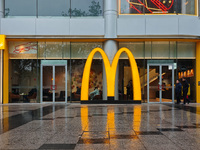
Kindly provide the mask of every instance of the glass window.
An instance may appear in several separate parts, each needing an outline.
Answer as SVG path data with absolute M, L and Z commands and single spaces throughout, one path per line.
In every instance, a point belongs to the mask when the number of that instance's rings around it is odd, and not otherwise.
M 94 48 L 98 47 L 102 48 L 102 43 L 72 43 L 71 46 L 71 59 L 87 59 L 87 58 L 90 53 Z M 101 55 L 98 53 L 96 53 L 94 58 L 101 58 Z
M 5 17 L 14 16 L 36 16 L 36 0 L 5 0 Z
M 102 16 L 103 14 L 103 0 L 72 0 L 71 3 L 71 16 Z
M 70 16 L 70 0 L 38 0 L 38 16 L 64 16 L 62 17 L 66 16 Z
M 70 57 L 70 43 L 68 42 L 39 42 L 38 45 L 38 59 L 69 59 Z
M 187 0 L 189 1 L 183 0 L 121 0 L 120 11 L 121 14 L 160 14 L 176 13 L 187 14 L 195 14 L 195 0 Z
M 37 42 L 29 42 L 31 41 L 23 42 L 18 42 L 10 41 L 9 44 L 9 55 L 10 59 L 37 59 Z
M 151 48 L 152 50 L 152 46 L 151 42 L 145 42 L 145 59 L 151 59 L 152 57 L 152 53 Z
M 177 57 L 180 59 L 195 59 L 196 57 L 196 44 L 193 42 L 178 42 L 177 45 Z
M 178 79 L 180 79 L 183 86 L 183 84 L 184 84 L 181 79 L 184 77 L 185 77 L 189 85 L 187 96 L 188 94 L 189 98 L 192 102 L 196 102 L 196 84 L 195 86 L 196 79 L 195 74 L 196 68 L 195 70 L 196 66 L 196 61 L 194 59 L 182 60 L 178 59 L 178 65 L 177 69 L 178 73 Z
M 82 81 L 82 77 L 85 64 L 89 54 L 94 48 L 98 47 L 102 48 L 103 43 L 71 43 L 71 100 L 74 101 L 80 100 L 80 90 Z M 89 83 L 89 95 L 90 95 L 89 99 L 101 99 L 102 97 L 103 84 L 102 81 L 102 68 L 103 70 L 102 63 L 102 58 L 100 54 L 98 53 L 97 52 L 94 56 L 94 61 L 93 59 L 91 68 L 90 72 Z M 92 96 L 94 95 L 90 94 L 93 91 L 95 87 L 97 87 L 99 91 L 99 95 L 94 97 Z
M 155 41 L 151 41 L 153 42 L 145 42 L 145 59 L 176 59 L 177 52 L 176 49 L 176 42 L 166 41 L 168 42 Z
M 170 49 L 169 46 L 170 46 L 169 42 L 162 42 L 158 41 L 160 42 L 152 42 L 152 58 L 155 59 L 168 59 L 169 57 L 169 53 L 170 55 L 169 50 Z
M 35 102 L 39 102 L 37 99 L 39 88 L 37 80 L 38 79 L 37 60 L 33 59 L 11 59 L 9 65 L 10 63 L 10 73 L 9 88 L 10 86 L 9 93 L 9 101 L 14 103 L 19 102 L 30 102 L 34 103 Z
M 132 74 L 130 65 L 128 57 L 127 59 L 120 59 L 119 62 L 119 77 L 118 81 L 119 99 L 122 100 L 132 100 L 134 95 L 133 91 L 132 91 L 134 87 L 132 84 Z M 146 71 L 144 67 L 144 60 L 140 59 L 136 59 L 136 61 L 138 68 L 140 78 L 142 97 L 144 96 L 144 89 L 146 85 L 146 79 L 145 81 L 146 75 Z
M 125 47 L 129 49 L 131 51 L 135 58 L 140 59 L 144 59 L 144 42 L 129 42 L 131 43 L 124 42 L 120 42 L 119 44 L 119 48 Z M 122 53 L 120 57 L 122 59 L 128 59 L 128 57 L 126 53 Z
M 177 13 L 184 14 L 195 14 L 195 0 L 178 0 L 178 5 L 177 3 L 178 8 Z
M 143 5 L 140 4 L 143 2 L 143 0 L 139 2 L 141 2 L 141 3 L 137 3 L 140 1 L 134 0 L 128 0 L 130 1 L 125 0 L 121 0 L 121 14 L 142 14 L 144 13 L 144 9 Z
M 46 42 L 46 59 L 62 59 L 62 55 L 63 51 L 62 46 L 62 42 Z
M 176 59 L 177 55 L 177 50 L 176 45 L 177 47 L 177 42 L 170 41 L 170 59 Z

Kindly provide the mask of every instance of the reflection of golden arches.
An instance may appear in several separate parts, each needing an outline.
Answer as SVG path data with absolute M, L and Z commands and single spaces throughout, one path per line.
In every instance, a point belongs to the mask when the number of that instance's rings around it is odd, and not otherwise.
M 99 52 L 102 56 L 105 67 L 107 84 L 107 96 L 110 97 L 114 97 L 115 91 L 115 81 L 116 71 L 119 59 L 120 56 L 122 52 L 125 52 L 128 56 L 131 68 L 132 74 L 133 87 L 133 91 L 134 95 L 133 100 L 137 100 L 141 101 L 141 88 L 139 75 L 137 65 L 134 57 L 129 49 L 125 48 L 122 48 L 116 53 L 111 66 L 109 60 L 105 52 L 100 48 L 96 48 L 92 50 L 87 59 L 84 70 L 83 74 L 81 92 L 81 100 L 84 101 L 88 100 L 89 81 L 90 71 L 93 58 L 96 52 Z

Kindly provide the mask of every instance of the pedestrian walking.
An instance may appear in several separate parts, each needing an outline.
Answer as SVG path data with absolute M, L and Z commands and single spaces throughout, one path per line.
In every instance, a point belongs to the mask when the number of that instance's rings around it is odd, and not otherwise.
M 182 85 L 179 80 L 176 80 L 176 85 L 175 92 L 176 96 L 177 102 L 178 105 L 181 101 L 180 102 L 181 97 L 181 93 Z
M 190 101 L 189 100 L 187 96 L 189 86 L 188 82 L 185 77 L 182 79 L 183 83 L 183 95 L 184 105 L 187 101 L 188 105 Z

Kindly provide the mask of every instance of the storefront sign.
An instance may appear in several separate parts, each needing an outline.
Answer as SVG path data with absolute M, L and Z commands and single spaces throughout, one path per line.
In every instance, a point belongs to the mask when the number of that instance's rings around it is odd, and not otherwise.
M 10 59 L 17 59 L 15 58 L 20 59 L 18 58 L 23 59 L 36 59 L 37 57 L 37 51 L 38 49 L 37 42 L 19 42 L 11 41 L 8 43 L 9 49 L 9 55 Z
M 0 35 L 0 49 L 5 49 L 5 40 L 6 36 L 4 35 Z
M 112 63 L 112 65 L 111 66 L 108 58 L 105 52 L 100 48 L 96 48 L 92 50 L 87 59 L 84 69 L 82 81 L 81 94 L 81 100 L 84 101 L 88 100 L 88 99 L 89 79 L 91 66 L 92 65 L 92 61 L 95 54 L 95 53 L 99 52 L 102 56 L 103 61 L 105 66 L 106 75 L 107 83 L 107 96 L 109 97 L 113 97 L 114 99 L 115 91 L 115 81 L 116 71 L 120 55 L 124 52 L 127 54 L 129 59 L 132 73 L 133 91 L 134 95 L 133 100 L 137 100 L 141 101 L 141 90 L 140 79 L 138 71 L 138 68 L 135 59 L 130 50 L 126 48 L 122 48 L 116 53 Z

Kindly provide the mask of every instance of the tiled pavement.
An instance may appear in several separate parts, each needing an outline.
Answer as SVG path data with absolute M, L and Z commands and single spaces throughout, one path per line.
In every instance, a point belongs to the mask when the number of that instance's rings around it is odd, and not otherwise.
M 0 149 L 73 149 L 77 150 L 82 149 L 92 150 L 93 149 L 102 150 L 106 149 L 115 150 L 133 149 L 140 150 L 146 149 L 153 150 L 162 150 L 190 149 L 195 150 L 200 149 L 200 104 L 190 104 L 185 106 L 181 105 L 163 104 L 148 104 L 134 105 L 130 104 L 126 105 L 91 105 L 69 104 L 65 105 L 38 104 L 13 104 L 11 105 L 0 105 Z

